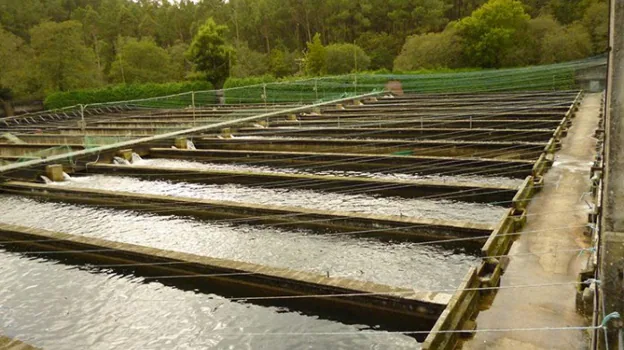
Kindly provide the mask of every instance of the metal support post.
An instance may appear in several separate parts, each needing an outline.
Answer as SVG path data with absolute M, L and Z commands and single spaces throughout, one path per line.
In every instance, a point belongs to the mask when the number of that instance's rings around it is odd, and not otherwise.
M 195 108 L 196 110 L 195 103 L 195 93 L 193 90 L 191 93 L 192 110 L 193 122 L 193 126 L 197 125 L 196 124 L 196 113 Z

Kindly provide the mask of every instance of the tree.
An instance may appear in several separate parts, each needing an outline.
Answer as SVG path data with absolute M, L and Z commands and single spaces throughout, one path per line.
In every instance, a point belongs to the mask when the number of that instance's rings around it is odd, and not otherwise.
M 4 116 L 10 116 L 14 113 L 11 103 L 14 95 L 22 95 L 26 93 L 27 87 L 26 81 L 28 58 L 30 54 L 29 49 L 22 39 L 6 31 L 0 25 L 0 62 L 2 62 L 2 69 L 0 69 L 0 104 L 4 111 Z
M 28 37 L 29 30 L 43 20 L 47 15 L 44 6 L 44 2 L 37 0 L 3 0 L 0 4 L 0 22 L 6 31 L 10 32 L 24 39 Z
M 357 33 L 365 31 L 370 27 L 371 23 L 369 16 L 373 9 L 369 1 L 365 0 L 354 1 L 350 0 L 326 0 L 326 6 L 328 11 L 328 15 L 325 19 L 328 28 L 330 29 L 325 37 L 327 40 L 335 42 L 351 42 L 357 37 Z
M 45 22 L 31 29 L 31 46 L 34 51 L 37 67 L 41 76 L 42 84 L 45 91 L 66 91 L 72 89 L 92 87 L 100 84 L 100 73 L 97 69 L 93 52 L 86 47 L 83 40 L 82 25 L 76 21 L 66 21 L 61 23 Z
M 563 27 L 556 31 L 547 33 L 542 42 L 542 54 L 541 63 L 546 64 L 574 60 L 586 57 L 592 52 L 592 45 L 590 36 L 586 29 L 581 25 L 577 23 L 566 27 Z
M 345 74 L 368 69 L 370 63 L 370 59 L 363 50 L 359 46 L 352 44 L 331 44 L 326 47 L 326 69 L 328 74 Z
M 356 40 L 356 44 L 362 48 L 371 59 L 370 69 L 386 69 L 391 70 L 393 66 L 393 61 L 398 54 L 401 48 L 401 42 L 396 36 L 392 36 L 385 32 L 378 33 L 372 32 L 365 32 Z
M 459 22 L 458 31 L 462 41 L 466 62 L 470 65 L 487 68 L 500 68 L 503 64 L 503 58 L 509 55 L 521 40 L 523 34 L 527 29 L 530 17 L 525 12 L 521 2 L 514 0 L 490 0 L 480 8 L 473 12 L 471 16 L 463 19 Z
M 550 0 L 521 0 L 525 6 L 525 11 L 533 18 L 541 16 L 552 16 L 548 8 Z
M 104 65 L 102 61 L 102 55 L 105 50 L 109 48 L 106 42 L 100 39 L 100 24 L 99 26 L 100 16 L 89 4 L 86 7 L 75 10 L 72 15 L 72 19 L 81 22 L 83 28 L 85 43 L 92 48 L 96 58 L 96 63 L 98 67 L 98 70 L 102 71 Z
M 291 75 L 297 72 L 297 64 L 295 60 L 295 55 L 287 51 L 285 47 L 279 47 L 271 50 L 269 57 L 269 67 L 270 71 L 274 76 L 279 78 Z
M 307 42 L 307 48 L 308 50 L 306 54 L 305 61 L 306 72 L 311 75 L 318 76 L 326 73 L 326 60 L 327 54 L 326 50 L 321 41 L 321 36 L 318 32 L 313 36 L 312 42 Z
M 171 68 L 170 66 L 171 79 L 174 80 L 180 81 L 185 79 L 187 75 L 191 70 L 191 63 L 187 59 L 185 54 L 188 49 L 189 45 L 183 42 L 179 41 L 172 46 L 167 49 L 169 55 L 171 60 Z
M 397 31 L 404 36 L 416 33 L 423 33 L 440 30 L 448 21 L 444 14 L 447 8 L 443 0 L 389 0 L 393 10 L 389 12 L 387 16 L 392 22 Z
M 586 9 L 588 4 L 587 0 L 551 0 L 547 6 L 549 11 L 560 23 L 564 24 L 569 24 L 582 18 L 583 14 Z
M 117 46 L 117 56 L 111 67 L 110 74 L 111 81 L 118 83 L 141 83 L 154 82 L 159 83 L 169 81 L 172 75 L 170 70 L 172 66 L 170 56 L 166 50 L 156 45 L 152 38 L 145 38 L 138 40 L 135 38 L 119 38 Z
M 548 42 L 567 50 L 577 44 L 581 53 L 585 54 L 583 30 L 567 26 L 581 24 L 590 36 L 592 47 L 590 55 L 603 53 L 607 48 L 607 0 L 454 0 L 146 0 L 0 0 L 0 21 L 5 31 L 21 39 L 26 47 L 36 48 L 34 54 L 23 55 L 32 62 L 19 86 L 13 84 L 12 93 L 18 98 L 40 92 L 128 80 L 149 81 L 177 80 L 204 75 L 219 86 L 230 71 L 235 77 L 269 73 L 279 77 L 297 74 L 319 75 L 328 72 L 346 72 L 354 66 L 328 67 L 350 62 L 347 56 L 327 59 L 326 45 L 347 43 L 359 46 L 370 59 L 369 69 L 393 69 L 410 70 L 423 68 L 472 66 L 490 68 L 528 65 L 580 56 L 567 51 L 542 53 L 544 36 L 549 33 L 561 33 L 573 41 L 567 45 L 550 34 Z M 141 39 L 129 46 L 143 46 L 162 62 L 125 52 L 120 37 Z M 68 20 L 77 20 L 83 27 L 60 32 L 60 41 L 54 33 Z M 37 32 L 44 40 L 36 39 L 31 46 L 31 35 L 37 26 L 47 29 Z M 0 61 L 1 74 L 7 75 L 9 64 Z M 200 40 L 200 28 L 207 28 L 209 34 Z M 453 33 L 442 30 L 450 23 L 456 28 Z M 136 56 L 136 65 L 127 60 L 126 56 Z M 202 62 L 201 66 L 190 60 L 191 56 Z M 226 24 L 230 27 L 231 33 L 218 24 Z M 165 68 L 161 63 L 167 61 L 166 56 L 171 57 Z M 228 47 L 231 42 L 238 52 Z M 142 64 L 153 70 L 141 69 Z
M 586 10 L 582 20 L 582 23 L 589 33 L 592 40 L 593 52 L 595 54 L 603 53 L 607 49 L 608 43 L 608 38 L 609 24 L 608 17 L 609 11 L 608 4 L 603 1 L 598 1 L 591 4 Z
M 461 66 L 461 62 L 462 50 L 459 38 L 453 25 L 449 25 L 446 30 L 441 33 L 432 33 L 410 36 L 406 41 L 400 53 L 394 61 L 394 70 L 399 71 L 412 71 L 420 69 L 455 68 Z
M 236 51 L 236 59 L 231 72 L 233 77 L 242 78 L 253 76 L 259 76 L 264 75 L 269 71 L 268 60 L 268 55 L 250 49 L 246 43 L 241 43 Z
M 529 21 L 528 28 L 526 32 L 516 44 L 515 49 L 509 52 L 509 53 L 504 59 L 504 65 L 535 65 L 541 63 L 542 51 L 542 43 L 546 34 L 554 32 L 559 32 L 562 27 L 551 15 L 542 15 Z
M 445 0 L 447 7 L 447 13 L 449 20 L 453 21 L 458 20 L 469 15 L 476 9 L 484 4 L 487 0 Z M 530 0 L 524 0 L 523 2 L 532 1 Z
M 202 72 L 206 75 L 206 79 L 214 85 L 217 89 L 221 89 L 230 72 L 232 48 L 225 43 L 225 33 L 228 27 L 221 25 L 217 25 L 213 19 L 209 18 L 195 36 L 187 52 L 187 58 L 195 64 L 198 71 Z

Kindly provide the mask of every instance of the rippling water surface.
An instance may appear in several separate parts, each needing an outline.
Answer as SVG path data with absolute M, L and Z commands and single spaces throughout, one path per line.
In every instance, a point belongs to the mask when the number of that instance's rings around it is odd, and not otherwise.
M 524 180 L 505 177 L 491 176 L 479 176 L 463 175 L 453 176 L 431 175 L 424 175 L 401 173 L 394 173 L 390 174 L 350 171 L 309 169 L 304 167 L 298 168 L 277 168 L 259 165 L 233 164 L 221 164 L 160 158 L 144 159 L 136 164 L 148 166 L 178 168 L 189 168 L 215 170 L 242 171 L 250 171 L 274 173 L 306 174 L 317 175 L 352 176 L 386 179 L 407 180 L 422 180 L 427 179 L 444 182 L 465 183 L 477 183 L 504 186 L 519 186 Z
M 0 250 L 0 330 L 3 335 L 16 338 L 41 348 L 66 350 L 83 349 L 107 350 L 112 349 L 361 349 L 418 349 L 418 343 L 410 337 L 380 332 L 362 333 L 366 326 L 350 325 L 308 316 L 281 308 L 232 302 L 215 295 L 201 294 L 165 286 L 156 282 L 144 283 L 142 278 L 103 272 L 98 273 L 52 261 L 32 258 Z M 276 335 L 261 335 L 257 333 L 322 333 L 345 333 L 347 334 L 282 336 Z
M 207 348 L 256 349 L 385 349 L 418 348 L 417 342 L 410 337 L 379 332 L 365 334 L 358 332 L 366 326 L 349 325 L 280 308 L 232 302 L 218 296 L 181 290 L 155 282 L 147 283 L 140 277 L 87 268 L 0 250 L 0 333 L 48 349 L 203 349 Z M 478 258 L 466 252 L 410 243 L 389 243 L 341 234 L 316 234 L 303 230 L 288 230 L 265 226 L 231 225 L 224 221 L 205 221 L 165 214 L 159 215 L 43 201 L 16 196 L 0 195 L 0 222 L 45 229 L 202 255 L 305 271 L 422 290 L 451 292 L 461 281 L 468 269 L 478 263 Z M 140 180 L 126 177 L 89 176 L 74 179 L 62 185 L 199 198 L 365 212 L 494 223 L 499 220 L 504 211 L 490 205 L 326 193 L 304 190 L 250 188 L 238 185 L 218 186 Z M 138 161 L 140 165 L 276 172 L 304 173 L 410 179 L 434 179 L 442 181 L 485 181 L 498 184 L 517 184 L 516 180 L 466 177 L 422 177 L 411 175 L 389 175 L 349 172 L 318 172 L 243 166 L 219 165 L 163 159 Z M 259 333 L 343 333 L 339 335 L 259 335 Z
M 504 207 L 486 204 L 460 202 L 448 200 L 431 200 L 414 198 L 410 199 L 397 197 L 380 197 L 363 194 L 345 194 L 293 189 L 250 187 L 236 184 L 216 185 L 161 181 L 148 181 L 130 177 L 96 175 L 83 177 L 75 177 L 68 181 L 53 184 L 57 186 L 69 186 L 83 188 L 103 189 L 127 192 L 215 200 L 223 200 L 247 203 L 301 207 L 315 209 L 360 212 L 372 214 L 402 216 L 448 220 L 471 221 L 494 224 L 500 220 L 506 210 Z
M 0 201 L 1 222 L 106 239 L 202 255 L 325 274 L 423 290 L 433 290 L 453 288 L 459 284 L 470 266 L 477 264 L 478 258 L 469 254 L 437 247 L 412 243 L 386 243 L 373 239 L 357 238 L 341 234 L 312 234 L 306 231 L 287 230 L 258 226 L 231 226 L 226 223 L 214 223 L 182 217 L 167 216 L 40 201 L 21 197 L 1 196 Z

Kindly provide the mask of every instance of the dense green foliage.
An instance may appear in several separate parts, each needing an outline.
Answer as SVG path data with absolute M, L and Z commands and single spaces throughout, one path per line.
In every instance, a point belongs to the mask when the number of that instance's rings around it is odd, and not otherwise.
M 305 62 L 306 73 L 310 75 L 317 76 L 325 74 L 327 70 L 327 50 L 323 45 L 321 41 L 320 34 L 316 33 L 312 41 L 307 43 L 307 49 L 308 49 Z
M 570 23 L 563 25 L 554 15 L 550 15 L 552 6 L 556 5 L 558 16 L 563 16 L 562 3 L 555 1 L 548 2 L 538 11 L 531 11 L 540 1 L 500 0 L 490 0 L 470 15 L 456 22 L 451 22 L 442 32 L 410 36 L 406 41 L 401 52 L 395 60 L 395 70 L 411 70 L 421 68 L 456 67 L 472 67 L 495 68 L 534 65 L 569 61 L 603 53 L 607 42 L 608 10 L 605 2 L 598 0 L 586 0 L 577 4 L 587 11 L 583 14 L 570 14 L 570 18 L 564 17 Z M 529 14 L 533 12 L 541 13 L 532 19 Z M 568 4 L 565 8 L 578 10 Z
M 328 74 L 334 75 L 350 73 L 356 71 L 360 71 L 367 70 L 370 65 L 370 59 L 363 49 L 354 44 L 334 44 L 326 46 L 326 70 Z
M 522 40 L 522 35 L 527 30 L 530 17 L 525 11 L 521 2 L 510 0 L 492 0 L 473 12 L 471 16 L 465 18 L 458 23 L 458 31 L 462 41 L 465 58 L 470 66 L 476 66 L 490 68 L 499 68 L 509 61 L 514 61 L 516 44 Z
M 137 83 L 156 82 L 160 83 L 175 80 L 179 80 L 184 79 L 184 76 L 174 76 L 172 69 L 173 67 L 169 53 L 164 49 L 156 45 L 154 41 L 150 38 L 146 38 L 139 40 L 132 38 L 120 38 L 117 43 L 118 51 L 115 61 L 113 61 L 109 75 L 112 82 L 117 83 L 126 83 L 130 84 Z
M 200 78 L 210 81 L 219 88 L 229 75 L 240 78 L 267 74 L 280 77 L 352 72 L 358 56 L 357 69 L 415 70 L 424 68 L 509 67 L 562 61 L 599 54 L 607 50 L 607 0 L 227 0 L 74 0 L 70 1 L 4 0 L 0 4 L 0 57 L 2 61 L 0 88 L 2 100 L 40 97 L 55 91 L 67 91 L 118 83 L 166 82 Z M 356 45 L 363 51 L 356 56 L 343 54 L 341 50 L 357 49 L 343 44 Z
M 35 54 L 34 63 L 39 74 L 37 77 L 45 91 L 63 91 L 73 88 L 83 88 L 98 85 L 99 73 L 96 66 L 93 52 L 86 47 L 81 40 L 82 32 L 81 23 L 74 21 L 66 21 L 61 23 L 49 22 L 44 22 L 36 26 L 30 31 L 31 41 L 31 46 Z
M 445 67 L 450 68 L 462 67 L 461 60 L 462 53 L 460 39 L 455 30 L 449 28 L 443 32 L 437 33 L 430 33 L 419 35 L 410 36 L 407 40 L 401 52 L 394 62 L 395 69 L 401 71 L 410 71 L 424 68 L 427 69 L 433 69 Z
M 157 84 L 153 83 L 143 84 L 139 84 L 117 85 L 96 89 L 75 90 L 66 92 L 58 92 L 48 95 L 44 102 L 46 108 L 53 109 L 80 104 L 87 104 L 122 101 L 129 100 L 171 95 L 185 92 L 194 91 L 212 90 L 213 86 L 209 83 L 204 81 L 196 81 L 193 82 Z
M 22 39 L 4 30 L 0 26 L 0 41 L 3 45 L 0 45 L 0 61 L 2 65 L 2 69 L 0 69 L 0 102 L 5 110 L 5 112 L 11 112 L 12 110 L 10 103 L 13 97 L 13 91 L 26 91 L 28 83 L 26 73 L 30 55 L 30 51 Z
M 224 35 L 228 27 L 221 25 L 217 25 L 213 19 L 209 18 L 204 25 L 202 25 L 187 51 L 187 56 L 189 60 L 195 64 L 198 71 L 204 73 L 207 80 L 211 82 L 215 87 L 220 88 L 222 87 L 230 72 L 232 49 L 226 45 Z

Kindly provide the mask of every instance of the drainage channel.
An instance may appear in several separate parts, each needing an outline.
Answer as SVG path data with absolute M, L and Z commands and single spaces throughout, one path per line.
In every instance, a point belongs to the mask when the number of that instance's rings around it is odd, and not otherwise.
M 28 168 L 17 174 L 30 175 L 0 184 L 0 242 L 6 251 L 0 257 L 12 267 L 3 279 L 17 286 L 0 295 L 2 304 L 12 307 L 10 334 L 36 345 L 98 348 L 104 338 L 121 347 L 193 346 L 275 346 L 275 339 L 258 339 L 253 333 L 337 333 L 320 341 L 305 336 L 281 342 L 279 348 L 293 348 L 305 343 L 374 347 L 391 342 L 395 347 L 440 344 L 449 349 L 457 338 L 442 339 L 444 333 L 420 334 L 409 337 L 383 331 L 462 329 L 475 317 L 475 302 L 484 306 L 495 293 L 465 294 L 470 287 L 496 285 L 504 268 L 495 260 L 485 258 L 508 252 L 512 234 L 523 226 L 526 204 L 541 185 L 540 180 L 581 96 L 571 92 L 555 96 L 539 95 L 513 98 L 514 94 L 496 96 L 504 101 L 498 106 L 486 98 L 462 103 L 441 100 L 394 104 L 377 103 L 385 98 L 342 100 L 335 107 L 329 104 L 258 116 L 258 128 L 240 129 L 256 117 L 245 117 L 238 129 L 221 130 L 218 141 L 206 139 L 210 124 L 189 131 L 187 137 L 198 141 L 196 146 L 180 138 L 186 131 L 155 137 L 156 145 L 146 139 L 75 153 L 70 162 L 48 168 L 49 184 L 31 182 L 43 168 Z M 481 127 L 473 129 L 429 128 L 425 135 L 421 129 L 368 127 L 377 136 L 363 140 L 353 137 L 368 129 L 344 127 L 330 129 L 343 143 L 369 142 L 421 142 L 448 154 L 450 149 L 473 148 L 481 141 L 499 143 L 495 153 L 472 156 L 426 156 L 412 150 L 408 154 L 343 152 L 335 142 L 319 152 L 296 152 L 275 142 L 275 151 L 255 150 L 241 136 L 251 133 L 259 140 L 284 136 L 282 128 L 266 128 L 271 122 L 337 118 L 357 110 L 358 118 L 415 113 L 479 114 L 500 119 L 514 112 L 514 105 L 524 113 L 559 115 L 559 123 L 541 130 Z M 53 288 L 26 287 L 38 273 L 68 281 Z M 115 155 L 129 159 L 133 146 L 151 158 L 124 165 L 105 164 Z M 28 323 L 35 305 L 28 300 L 49 300 L 69 295 L 71 299 L 41 308 L 36 321 Z M 232 135 L 240 150 L 206 148 L 201 142 L 227 143 Z M 318 137 L 324 131 L 298 126 L 288 128 L 298 136 Z M 62 340 L 59 332 L 41 332 L 43 323 L 54 323 L 53 330 L 72 331 L 73 336 Z M 49 319 L 68 307 L 65 324 Z M 405 140 L 380 139 L 403 129 Z M 502 143 L 508 137 L 515 142 L 536 136 L 537 143 Z M 458 142 L 448 135 L 460 133 L 475 142 Z M 124 135 L 104 122 L 97 122 L 112 135 Z M 73 131 L 62 126 L 45 132 L 49 135 Z M 93 306 L 89 316 L 78 307 L 90 302 Z M 531 145 L 530 157 L 515 149 Z M 530 105 L 541 96 L 549 96 L 545 103 Z M 102 321 L 122 317 L 120 325 Z M 139 329 L 132 334 L 121 323 Z M 185 112 L 167 111 L 170 115 L 185 116 Z M 465 300 L 466 308 L 457 307 L 457 300 Z M 154 319 L 169 320 L 152 327 Z M 164 114 L 151 112 L 144 120 Z M 63 182 L 62 170 L 72 173 Z M 148 335 L 163 327 L 158 336 Z M 79 130 L 96 134 L 88 127 Z

